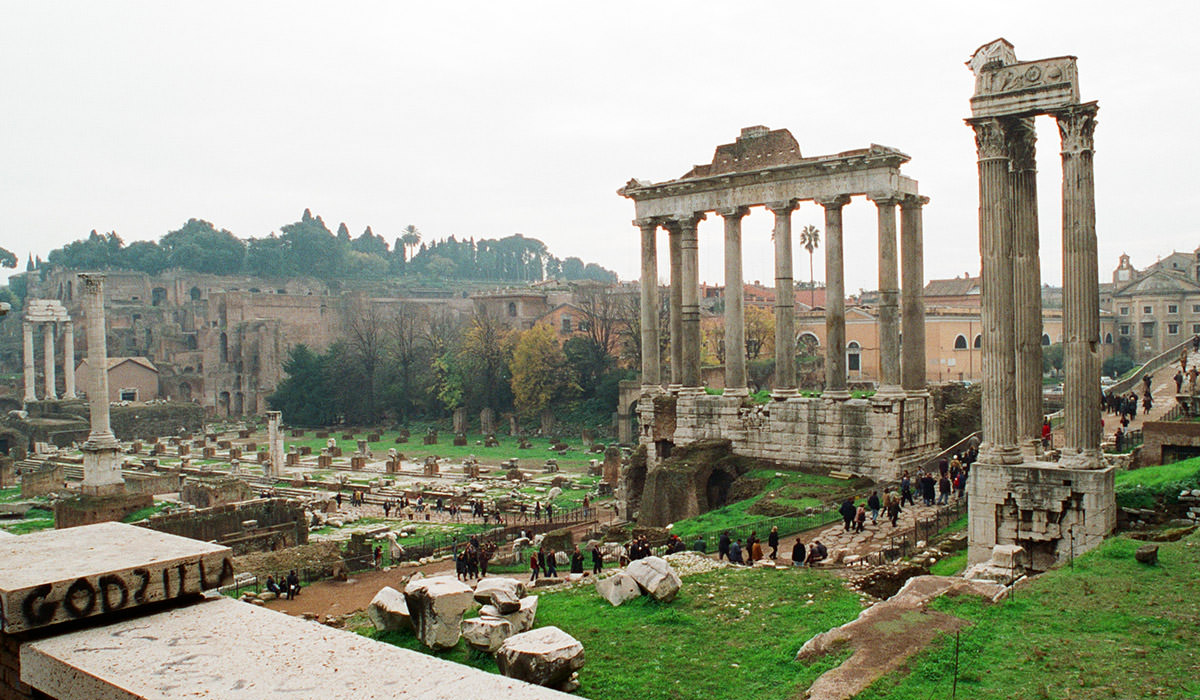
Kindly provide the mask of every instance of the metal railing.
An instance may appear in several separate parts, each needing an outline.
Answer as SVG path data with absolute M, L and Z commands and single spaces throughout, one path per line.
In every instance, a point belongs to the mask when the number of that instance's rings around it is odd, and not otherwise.
M 884 557 L 892 561 L 909 556 L 917 551 L 917 543 L 923 541 L 927 544 L 939 533 L 961 517 L 967 512 L 967 498 L 964 496 L 945 507 L 941 508 L 930 518 L 917 519 L 912 526 L 889 536 L 888 546 L 883 550 Z
M 764 543 L 773 526 L 778 528 L 780 537 L 787 536 L 824 526 L 841 520 L 841 516 L 835 509 L 806 515 L 780 516 L 768 517 L 734 526 L 696 533 L 686 536 L 681 535 L 687 548 L 691 549 L 697 539 L 704 539 L 706 553 L 717 551 L 718 542 L 721 534 L 727 532 L 731 540 L 746 539 L 753 532 Z M 665 544 L 666 538 L 647 542 L 650 546 L 655 547 Z

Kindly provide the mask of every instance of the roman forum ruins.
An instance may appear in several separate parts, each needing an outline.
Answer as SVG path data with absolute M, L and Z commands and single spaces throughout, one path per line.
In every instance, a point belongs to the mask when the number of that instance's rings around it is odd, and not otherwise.
M 66 309 L 60 301 L 52 299 L 30 299 L 26 306 L 24 319 L 22 324 L 23 346 L 24 401 L 36 401 L 35 349 L 34 340 L 34 327 L 40 325 L 43 333 L 44 349 L 44 366 L 45 400 L 57 400 L 55 357 L 55 338 L 57 327 L 61 325 L 64 334 L 63 351 L 64 399 L 76 399 L 75 386 L 74 327 Z
M 710 164 L 697 166 L 680 178 L 658 183 L 630 180 L 618 193 L 633 200 L 641 236 L 641 304 L 642 394 L 639 403 L 640 442 L 647 447 L 649 468 L 670 454 L 671 447 L 704 439 L 729 438 L 735 452 L 798 466 L 827 466 L 881 479 L 892 479 L 937 451 L 937 427 L 924 376 L 923 276 L 921 213 L 927 199 L 919 195 L 917 182 L 899 172 L 910 156 L 892 148 L 877 145 L 826 156 L 804 157 L 789 131 L 756 126 L 745 128 L 734 143 L 719 146 Z M 846 362 L 842 211 L 854 196 L 865 195 L 878 210 L 879 312 L 882 353 L 881 384 L 872 399 L 853 399 L 847 385 Z M 826 386 L 821 398 L 801 398 L 796 390 L 791 215 L 801 201 L 814 201 L 824 208 L 827 291 L 825 362 Z M 775 336 L 776 379 L 771 402 L 760 407 L 747 403 L 741 220 L 753 206 L 765 206 L 773 212 L 776 281 Z M 697 225 L 711 211 L 724 220 L 725 302 L 725 394 L 707 395 L 701 383 Z M 669 244 L 670 375 L 663 376 L 658 358 L 658 297 L 657 230 L 667 229 Z M 897 286 L 897 206 L 900 210 L 902 294 Z M 647 480 L 647 499 L 653 500 L 652 478 Z M 664 513 L 655 521 L 684 515 Z
M 987 560 L 996 544 L 1020 544 L 1029 554 L 1035 571 L 1099 544 L 1116 526 L 1113 467 L 1106 465 L 1100 451 L 1101 429 L 1099 375 L 1099 301 L 1093 179 L 1093 140 L 1097 102 L 1081 103 L 1075 56 L 1018 62 L 1011 43 L 1000 38 L 978 49 L 968 63 L 977 80 L 968 124 L 974 129 L 978 156 L 984 378 L 981 453 L 969 480 L 969 561 L 973 564 Z M 1037 214 L 1034 118 L 1041 114 L 1055 117 L 1061 137 L 1063 217 L 1065 389 L 1065 445 L 1057 462 L 1041 451 L 1041 308 Z
M 89 375 L 88 397 L 91 430 L 87 440 L 82 446 L 84 474 L 81 490 L 85 495 L 98 496 L 118 495 L 124 492 L 124 481 L 121 470 L 121 445 L 110 428 L 110 410 L 107 371 L 91 371 Z M 83 287 L 87 332 L 87 351 L 89 368 L 104 368 L 108 367 L 104 310 L 103 274 L 90 273 L 79 275 Z

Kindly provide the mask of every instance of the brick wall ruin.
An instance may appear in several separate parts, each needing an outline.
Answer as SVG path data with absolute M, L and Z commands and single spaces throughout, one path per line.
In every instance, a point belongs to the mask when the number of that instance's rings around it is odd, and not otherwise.
M 154 530 L 205 541 L 214 541 L 231 547 L 236 554 L 274 549 L 308 543 L 308 524 L 300 501 L 281 498 L 252 500 L 171 514 L 154 516 L 138 525 Z M 253 525 L 246 525 L 250 521 L 254 521 Z

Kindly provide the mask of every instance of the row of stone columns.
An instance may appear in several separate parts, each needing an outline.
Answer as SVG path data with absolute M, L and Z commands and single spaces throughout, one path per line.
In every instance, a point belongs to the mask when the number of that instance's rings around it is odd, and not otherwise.
M 869 194 L 878 208 L 879 302 L 878 312 L 881 350 L 880 396 L 897 396 L 925 390 L 925 361 L 921 211 L 928 198 L 894 193 Z M 642 382 L 645 387 L 660 386 L 657 287 L 657 230 L 660 225 L 668 230 L 670 258 L 669 322 L 672 390 L 694 393 L 700 389 L 700 344 L 697 227 L 704 213 L 684 217 L 635 221 L 642 234 L 641 301 Z M 842 225 L 842 209 L 851 197 L 843 195 L 816 200 L 825 210 L 826 301 L 826 397 L 848 398 L 846 373 L 845 302 Z M 794 296 L 792 264 L 791 219 L 797 200 L 767 203 L 774 216 L 776 385 L 771 393 L 780 399 L 796 396 Z M 724 223 L 725 307 L 724 315 L 726 395 L 744 395 L 748 392 L 745 356 L 745 321 L 741 222 L 749 208 L 736 207 L 717 211 Z M 903 315 L 897 270 L 896 207 L 900 206 L 903 291 Z M 901 357 L 901 330 L 906 340 Z
M 56 384 L 55 347 L 56 323 L 51 321 L 40 323 L 43 330 L 44 356 L 44 398 L 48 400 L 58 399 Z M 34 322 L 26 321 L 22 323 L 23 341 L 24 401 L 37 401 L 36 386 L 34 340 Z M 71 321 L 62 322 L 64 335 L 63 354 L 64 391 L 63 398 L 72 399 L 76 397 L 75 382 L 74 336 L 73 325 Z
M 1041 399 L 1041 304 L 1039 240 L 1036 196 L 1035 131 L 1032 117 L 968 119 L 975 132 L 979 170 L 983 348 L 983 455 L 991 463 L 1011 464 L 1036 455 L 1043 417 Z M 1092 162 L 1096 103 L 1088 103 L 1054 112 L 1062 140 L 1063 183 L 1064 383 L 1066 431 L 1062 461 L 1066 466 L 1094 466 L 1098 462 L 1101 427 L 1099 413 L 1099 318 L 1093 173 Z

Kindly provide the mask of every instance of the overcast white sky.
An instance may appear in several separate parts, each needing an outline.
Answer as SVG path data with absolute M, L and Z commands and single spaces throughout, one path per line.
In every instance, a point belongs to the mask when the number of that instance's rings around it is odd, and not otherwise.
M 1019 59 L 1078 55 L 1083 99 L 1100 101 L 1096 170 L 1100 270 L 1106 276 L 1124 250 L 1139 268 L 1172 251 L 1198 247 L 1195 121 L 1199 112 L 1194 34 L 1200 5 L 1192 2 L 965 3 L 961 2 L 437 2 L 1 2 L 0 10 L 0 246 L 37 256 L 94 230 L 116 230 L 126 242 L 156 238 L 196 216 L 245 237 L 268 235 L 310 208 L 332 227 L 344 220 L 356 236 L 368 225 L 391 241 L 410 222 L 429 236 L 498 237 L 518 232 L 544 240 L 559 257 L 575 255 L 635 278 L 639 263 L 632 203 L 614 194 L 629 178 L 660 180 L 677 177 L 753 123 L 791 129 L 806 156 L 878 144 L 897 147 L 913 157 L 905 170 L 932 200 L 925 213 L 926 278 L 978 272 L 976 172 L 972 131 L 963 124 L 974 82 L 964 62 L 976 47 L 1001 35 L 1014 43 Z M 1039 121 L 1043 279 L 1061 281 L 1058 136 L 1052 120 Z M 858 198 L 846 211 L 847 289 L 876 287 L 874 206 Z M 769 213 L 759 209 L 745 220 L 746 280 L 773 279 Z M 722 282 L 719 216 L 701 227 L 701 278 Z M 808 202 L 796 213 L 795 226 L 822 224 L 819 207 Z M 808 255 L 799 249 L 796 278 L 808 276 Z

